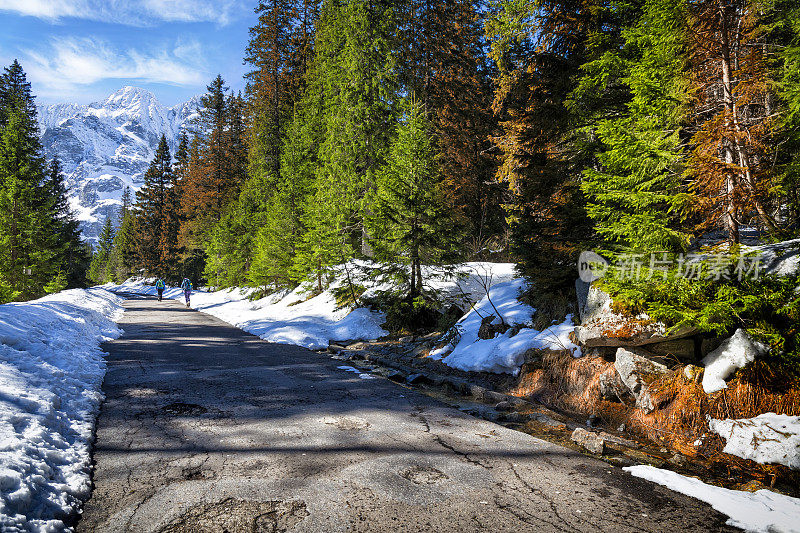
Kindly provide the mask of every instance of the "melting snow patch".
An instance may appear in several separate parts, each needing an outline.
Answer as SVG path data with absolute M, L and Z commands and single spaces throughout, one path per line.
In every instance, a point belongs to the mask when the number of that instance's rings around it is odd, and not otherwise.
M 702 383 L 705 392 L 709 394 L 727 388 L 725 381 L 732 373 L 750 363 L 759 355 L 767 352 L 767 347 L 762 344 L 752 340 L 748 334 L 742 329 L 737 329 L 733 336 L 725 341 L 715 350 L 709 353 L 702 361 L 705 367 Z
M 60 518 L 73 514 L 90 493 L 90 462 L 89 445 L 101 397 L 100 389 L 106 366 L 99 344 L 122 334 L 115 324 L 122 313 L 122 299 L 103 289 L 69 290 L 34 301 L 0 305 L 0 531 L 61 531 L 66 527 Z
M 489 297 L 485 297 L 472 308 L 456 325 L 460 332 L 460 337 L 452 343 L 430 353 L 433 357 L 442 358 L 442 362 L 454 368 L 466 371 L 478 371 L 517 374 L 524 360 L 524 353 L 531 349 L 577 349 L 568 336 L 574 329 L 571 314 L 564 322 L 539 331 L 523 325 L 531 323 L 535 309 L 516 300 L 520 293 L 525 287 L 525 282 L 522 278 L 495 284 L 490 290 Z M 495 314 L 500 313 L 509 326 L 519 325 L 522 329 L 512 328 L 490 339 L 479 339 L 478 333 L 483 317 Z M 495 323 L 499 323 L 499 319 L 495 318 Z
M 708 503 L 716 510 L 728 516 L 727 524 L 750 532 L 781 533 L 800 532 L 800 500 L 764 489 L 752 493 L 727 489 L 706 484 L 699 480 L 683 476 L 675 472 L 659 469 L 646 464 L 622 468 L 633 475 L 667 487 L 675 491 Z
M 800 416 L 779 415 L 772 413 L 766 413 L 753 418 L 733 420 L 729 419 L 723 420 L 710 419 L 709 424 L 710 429 L 728 441 L 723 452 L 763 464 L 769 463 L 782 464 L 796 470 L 800 470 Z

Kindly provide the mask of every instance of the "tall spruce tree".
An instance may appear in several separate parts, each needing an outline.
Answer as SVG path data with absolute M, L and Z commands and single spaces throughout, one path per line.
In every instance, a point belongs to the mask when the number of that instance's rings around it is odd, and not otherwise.
M 61 164 L 58 158 L 54 157 L 50 163 L 44 186 L 44 194 L 52 223 L 51 234 L 55 236 L 54 241 L 54 246 L 59 252 L 60 271 L 64 274 L 67 287 L 75 288 L 84 286 L 86 282 L 86 275 L 91 258 L 89 252 L 89 246 L 81 237 L 78 222 L 73 215 L 69 207 L 66 188 Z
M 213 286 L 224 287 L 244 284 L 252 255 L 252 239 L 258 222 L 256 218 L 258 214 L 257 205 L 247 201 L 253 186 L 248 181 L 247 133 L 245 127 L 245 107 L 241 95 L 228 97 L 228 113 L 229 124 L 227 129 L 229 178 L 235 185 L 239 196 L 227 205 L 221 218 L 214 226 L 207 239 L 206 248 L 207 261 L 204 275 Z M 246 194 L 244 189 L 250 189 Z
M 575 122 L 567 106 L 567 100 L 580 74 L 580 66 L 587 61 L 587 42 L 596 22 L 597 9 L 587 9 L 584 2 L 496 2 L 492 3 L 492 18 L 486 22 L 487 35 L 492 43 L 491 54 L 497 65 L 499 74 L 493 109 L 500 119 L 500 131 L 494 140 L 500 152 L 499 179 L 507 184 L 513 197 L 506 205 L 512 232 L 512 250 L 516 256 L 519 271 L 534 282 L 535 290 L 532 295 L 538 308 L 552 308 L 552 300 L 571 301 L 575 276 L 571 265 L 575 264 L 582 244 L 590 235 L 590 228 L 580 187 L 582 157 L 576 157 L 575 143 L 566 141 L 572 135 Z
M 303 280 L 303 271 L 298 271 L 296 266 L 304 251 L 303 238 L 308 228 L 305 215 L 314 181 L 317 154 L 316 150 L 321 134 L 318 109 L 319 95 L 311 91 L 303 101 L 297 105 L 292 121 L 288 127 L 282 151 L 282 167 L 281 178 L 273 183 L 274 190 L 265 207 L 258 232 L 254 241 L 254 252 L 253 261 L 248 273 L 249 282 L 265 288 L 271 284 L 277 287 L 288 287 Z
M 637 23 L 623 33 L 626 45 L 617 53 L 611 52 L 583 67 L 592 76 L 624 85 L 630 90 L 631 98 L 624 109 L 613 118 L 601 120 L 597 126 L 597 136 L 602 145 L 597 154 L 598 165 L 584 170 L 583 190 L 588 198 L 587 212 L 595 222 L 595 229 L 609 247 L 640 252 L 684 249 L 688 243 L 689 235 L 682 231 L 681 220 L 687 203 L 686 194 L 681 194 L 681 179 L 686 156 L 681 137 L 690 99 L 687 52 L 687 4 L 685 0 L 647 0 Z
M 89 271 L 89 276 L 91 280 L 99 283 L 103 283 L 114 279 L 113 270 L 113 263 L 111 263 L 115 234 L 112 218 L 107 216 L 99 236 L 98 247 L 93 256 Z
M 173 181 L 173 176 L 170 152 L 165 136 L 162 136 L 155 153 L 154 158 L 144 176 L 144 184 L 136 194 L 136 242 L 138 254 L 138 265 L 149 274 L 164 276 L 161 251 L 165 237 L 164 232 L 168 215 L 170 188 Z
M 137 262 L 135 220 L 135 214 L 132 207 L 132 198 L 130 188 L 126 187 L 123 192 L 122 201 L 117 220 L 118 228 L 115 235 L 109 265 L 107 271 L 111 280 L 119 282 L 123 281 L 133 274 Z
M 58 235 L 54 231 L 59 225 L 54 207 L 57 201 L 53 194 L 60 192 L 48 186 L 45 163 L 42 154 L 34 98 L 24 72 L 18 61 L 13 61 L 0 78 L 0 123 L 0 228 L 0 295 L 3 299 L 35 297 L 64 286 L 65 282 L 51 283 L 57 275 L 65 279 L 63 247 Z
M 494 179 L 497 164 L 491 153 L 490 135 L 497 126 L 491 110 L 492 94 L 491 78 L 494 74 L 486 54 L 481 13 L 486 4 L 478 0 L 447 0 L 436 2 L 425 0 L 408 0 L 396 3 L 399 28 L 398 45 L 398 77 L 405 93 L 414 94 L 428 114 L 436 150 L 441 155 L 436 159 L 448 191 L 446 198 L 456 216 L 454 222 L 469 229 L 472 237 L 472 247 L 475 251 L 483 249 L 487 239 L 496 238 L 505 230 L 504 214 L 501 207 L 502 189 Z
M 205 199 L 198 199 L 197 195 L 204 182 L 204 157 L 201 139 L 195 135 L 189 142 L 185 168 L 180 183 L 180 200 L 181 208 L 179 238 L 178 244 L 182 254 L 182 267 L 184 271 L 184 275 L 196 280 L 202 276 L 205 267 L 206 257 L 204 248 L 208 232 L 215 222 L 211 213 L 204 209 Z
M 411 99 L 405 103 L 404 113 L 389 151 L 387 164 L 379 174 L 374 202 L 371 209 L 371 224 L 372 242 L 376 259 L 382 263 L 380 270 L 382 275 L 388 274 L 405 289 L 407 299 L 412 300 L 423 294 L 424 285 L 422 264 L 436 264 L 451 258 L 459 239 L 454 229 L 440 189 L 440 177 L 433 144 L 428 134 L 430 127 L 421 104 Z
M 377 170 L 383 166 L 394 114 L 393 107 L 397 100 L 394 67 L 391 50 L 395 29 L 393 11 L 389 5 L 361 0 L 353 0 L 345 4 L 330 2 L 324 3 L 316 47 L 318 59 L 314 73 L 323 77 L 323 110 L 325 137 L 318 151 L 319 165 L 316 175 L 314 198 L 308 204 L 306 215 L 309 231 L 305 238 L 308 252 L 299 255 L 308 270 L 319 270 L 361 254 L 370 255 L 369 238 L 365 224 L 370 208 Z
M 270 174 L 275 180 L 280 178 L 280 153 L 285 125 L 290 118 L 294 104 L 300 97 L 307 64 L 312 52 L 313 26 L 317 16 L 319 0 L 260 0 L 254 11 L 258 14 L 258 23 L 250 29 L 250 38 L 245 55 L 245 62 L 254 69 L 247 73 L 249 98 L 253 123 L 250 145 L 250 172 L 254 175 Z

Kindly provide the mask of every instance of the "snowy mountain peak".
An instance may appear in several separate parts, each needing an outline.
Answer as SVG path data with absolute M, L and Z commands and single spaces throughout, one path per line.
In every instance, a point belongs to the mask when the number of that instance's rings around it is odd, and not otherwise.
M 143 175 L 152 159 L 161 136 L 165 136 L 173 154 L 177 146 L 180 133 L 196 115 L 200 100 L 199 95 L 171 108 L 164 107 L 152 92 L 138 87 L 124 86 L 101 101 L 86 105 L 66 103 L 40 107 L 39 113 L 42 142 L 47 159 L 57 156 L 62 162 L 71 196 L 70 203 L 78 218 L 85 238 L 95 243 L 107 216 L 116 216 L 124 187 L 129 186 L 135 191 L 140 187 Z
M 150 106 L 153 102 L 159 105 L 157 99 L 153 93 L 145 89 L 131 86 L 125 86 L 108 96 L 108 98 L 100 106 L 107 108 L 123 108 L 142 107 L 143 102 L 146 106 Z

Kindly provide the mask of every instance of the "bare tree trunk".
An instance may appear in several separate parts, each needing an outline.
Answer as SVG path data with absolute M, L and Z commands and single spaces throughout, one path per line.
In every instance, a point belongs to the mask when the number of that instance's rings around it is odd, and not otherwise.
M 725 0 L 721 0 L 720 5 L 721 35 L 722 61 L 721 59 L 722 75 L 723 101 L 727 115 L 726 125 L 729 132 L 733 129 L 731 122 L 736 110 L 733 98 L 733 83 L 731 75 L 731 51 L 729 17 L 733 8 Z M 723 193 L 725 195 L 726 211 L 724 222 L 728 233 L 728 238 L 731 244 L 737 244 L 739 240 L 739 230 L 735 207 L 732 198 L 737 186 L 736 175 L 729 169 L 726 174 Z M 726 164 L 732 166 L 734 162 L 734 152 L 730 140 L 724 139 L 722 147 Z

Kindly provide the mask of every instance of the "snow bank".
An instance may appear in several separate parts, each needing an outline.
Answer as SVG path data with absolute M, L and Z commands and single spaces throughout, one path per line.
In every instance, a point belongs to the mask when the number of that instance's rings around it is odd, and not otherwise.
M 710 429 L 727 440 L 724 452 L 746 459 L 750 459 L 762 464 L 771 463 L 785 465 L 793 469 L 800 470 L 800 416 L 779 415 L 772 413 L 765 413 L 753 418 L 732 420 L 720 420 L 710 419 L 709 424 Z M 800 514 L 797 521 L 800 522 Z
M 759 258 L 759 268 L 762 274 L 770 274 L 780 276 L 788 276 L 800 271 L 800 239 L 794 239 L 776 243 L 754 246 L 750 246 L 742 245 L 742 253 L 752 253 L 757 254 Z
M 104 290 L 95 288 L 88 290 L 69 290 L 30 302 L 0 305 L 0 530 L 5 531 L 59 531 L 66 528 L 60 519 L 70 515 L 90 493 L 90 440 L 101 397 L 100 389 L 106 366 L 98 343 L 120 336 L 121 332 L 114 323 L 122 314 L 122 299 Z
M 574 329 L 571 315 L 561 324 L 551 326 L 542 332 L 528 327 L 523 327 L 514 335 L 515 328 L 511 328 L 504 334 L 498 335 L 491 339 L 480 339 L 477 334 L 483 317 L 495 314 L 492 303 L 510 326 L 531 324 L 535 310 L 516 299 L 525 287 L 525 281 L 521 279 L 513 279 L 492 286 L 488 297 L 484 296 L 456 325 L 462 334 L 452 343 L 431 353 L 432 357 L 441 358 L 444 364 L 465 371 L 479 371 L 517 374 L 523 362 L 523 353 L 534 348 L 548 348 L 556 350 L 578 348 L 569 340 L 569 335 Z M 500 319 L 496 317 L 493 323 L 500 323 Z
M 191 296 L 191 307 L 216 317 L 269 342 L 298 345 L 311 349 L 326 348 L 332 341 L 375 339 L 388 334 L 380 325 L 386 320 L 383 314 L 360 308 L 354 310 L 338 309 L 333 294 L 327 291 L 309 299 L 301 287 L 293 291 L 275 294 L 252 302 L 246 298 L 255 289 L 232 289 L 212 292 L 194 291 Z M 109 291 L 156 295 L 155 287 L 139 281 L 128 281 L 120 285 L 105 285 Z M 163 295 L 183 302 L 183 292 L 178 288 L 167 288 Z
M 509 282 L 518 278 L 514 263 L 467 262 L 457 265 L 454 272 L 454 276 L 445 276 L 434 267 L 424 266 L 423 273 L 428 287 L 439 292 L 444 300 L 463 306 L 465 310 L 485 297 L 485 288 L 490 285 L 494 286 L 503 283 Z
M 212 315 L 270 342 L 299 345 L 312 349 L 326 348 L 330 342 L 350 340 L 372 340 L 389 334 L 381 326 L 385 321 L 385 315 L 365 308 L 349 309 L 337 309 L 336 301 L 330 289 L 312 298 L 308 298 L 306 287 L 301 286 L 290 292 L 276 293 L 251 303 L 247 298 L 255 289 L 232 289 L 208 292 L 194 291 L 191 298 L 192 308 Z M 470 262 L 458 265 L 452 273 L 434 266 L 423 266 L 423 274 L 428 288 L 438 291 L 445 301 L 467 308 L 485 295 L 484 285 L 512 280 L 515 276 L 513 263 Z M 348 274 L 357 284 L 368 287 L 365 297 L 390 288 L 388 284 L 377 284 L 368 277 L 374 263 L 355 260 L 348 263 Z M 107 284 L 102 287 L 112 291 L 156 295 L 155 287 L 143 280 L 129 280 L 121 285 Z M 177 288 L 167 288 L 163 296 L 182 301 L 183 293 Z M 344 267 L 340 267 L 333 286 L 341 285 L 345 277 Z
M 725 381 L 732 373 L 754 360 L 757 356 L 767 352 L 767 347 L 760 343 L 753 341 L 743 329 L 737 329 L 733 336 L 725 341 L 715 350 L 709 353 L 702 361 L 705 367 L 702 383 L 705 392 L 709 394 L 727 388 Z
M 667 487 L 675 491 L 708 503 L 716 510 L 728 516 L 727 524 L 750 532 L 781 533 L 800 532 L 800 500 L 764 489 L 752 493 L 727 489 L 706 484 L 699 480 L 683 476 L 675 472 L 659 469 L 646 464 L 622 468 L 633 475 Z

